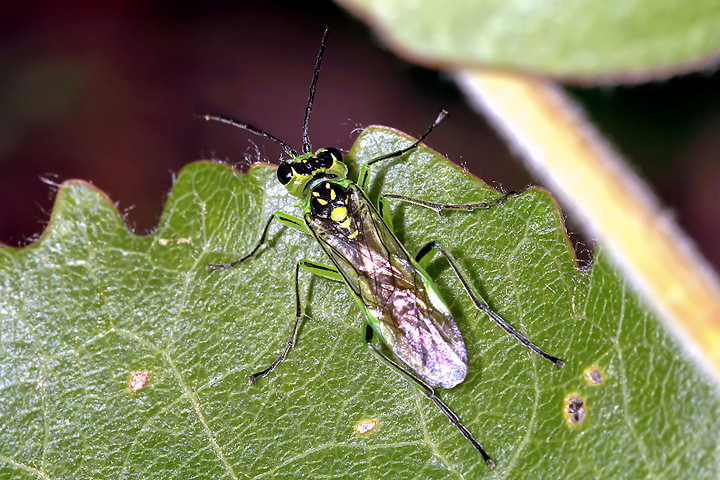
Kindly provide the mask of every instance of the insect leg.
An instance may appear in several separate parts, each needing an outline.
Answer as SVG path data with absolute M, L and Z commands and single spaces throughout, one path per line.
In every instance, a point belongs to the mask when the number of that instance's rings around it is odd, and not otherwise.
M 274 219 L 284 225 L 302 232 L 310 235 L 310 233 L 305 224 L 301 219 L 283 212 L 275 212 L 268 220 L 264 228 L 260 239 L 253 249 L 250 253 L 235 261 L 223 264 L 211 263 L 206 266 L 206 269 L 211 272 L 218 269 L 222 269 L 231 268 L 246 261 L 254 256 L 257 252 L 266 242 L 270 225 Z
M 460 210 L 469 211 L 486 208 L 493 205 L 499 204 L 524 192 L 528 188 L 526 187 L 518 191 L 511 191 L 496 199 L 484 202 L 463 205 L 449 204 L 445 204 L 426 201 L 413 198 L 402 195 L 392 194 L 383 195 L 386 199 L 391 198 L 400 200 L 412 204 L 431 209 L 438 213 L 444 210 Z
M 480 298 L 472 289 L 462 273 L 453 257 L 439 244 L 433 241 L 427 244 L 416 256 L 416 260 L 421 266 L 425 267 L 429 261 L 432 251 L 437 250 L 445 257 L 475 305 L 477 309 L 484 312 L 506 332 L 516 338 L 518 341 L 543 358 L 553 363 L 560 369 L 564 368 L 565 364 L 564 360 L 550 355 L 535 345 L 490 308 L 485 301 Z
M 409 146 L 400 150 L 381 156 L 370 161 L 363 165 L 360 172 L 358 182 L 359 187 L 364 191 L 366 191 L 367 184 L 369 180 L 370 167 L 376 163 L 390 158 L 399 157 L 416 148 L 421 144 L 449 112 L 442 110 L 432 125 L 422 136 Z
M 378 211 L 386 224 L 392 231 L 393 227 L 392 218 L 390 212 L 388 204 L 384 196 L 381 195 L 378 199 Z
M 391 194 L 381 195 L 378 199 L 378 211 L 383 218 L 386 224 L 392 228 L 392 220 L 388 204 L 387 199 L 397 199 L 405 202 L 434 210 L 438 214 L 444 210 L 456 210 L 473 211 L 471 210 L 486 208 L 493 205 L 499 204 L 524 192 L 526 188 L 516 191 L 511 191 L 496 199 L 480 203 L 461 205 L 436 203 L 417 199 L 403 195 Z
M 300 300 L 299 277 L 299 270 L 302 268 L 309 272 L 332 280 L 343 281 L 342 277 L 335 267 L 303 259 L 296 264 L 295 277 L 296 307 L 296 319 L 293 326 L 290 337 L 285 347 L 278 358 L 268 367 L 260 371 L 249 376 L 248 380 L 251 385 L 260 377 L 272 372 L 277 366 L 281 362 L 285 359 L 287 355 L 296 342 L 299 325 L 303 317 L 306 317 L 302 311 Z
M 372 343 L 374 332 L 371 326 L 367 324 L 366 329 L 366 342 L 369 348 L 383 361 L 398 373 L 412 381 L 422 392 L 422 393 L 436 405 L 449 420 L 475 448 L 479 451 L 487 465 L 490 469 L 495 466 L 495 462 L 487 453 L 479 442 L 473 437 L 471 433 L 461 422 L 458 416 L 441 400 L 436 396 L 433 388 L 415 375 L 379 351 Z
M 249 376 L 248 379 L 249 384 L 253 385 L 258 378 L 271 372 L 276 368 L 278 364 L 284 360 L 289 352 L 296 342 L 299 325 L 304 315 L 302 311 L 300 300 L 299 278 L 299 274 L 301 263 L 297 262 L 295 270 L 295 282 L 296 304 L 296 319 L 293 325 L 290 337 L 285 347 L 277 359 L 270 365 L 264 369 Z
M 328 265 L 302 259 L 299 263 L 300 267 L 312 274 L 335 281 L 344 282 L 343 278 L 337 269 L 333 266 Z

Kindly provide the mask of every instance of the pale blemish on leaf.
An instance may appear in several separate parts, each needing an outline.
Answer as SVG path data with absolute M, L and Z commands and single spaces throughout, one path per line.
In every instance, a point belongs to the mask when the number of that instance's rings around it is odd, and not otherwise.
M 138 371 L 131 373 L 128 385 L 128 392 L 136 392 L 144 388 L 147 384 L 149 379 L 150 373 L 149 371 Z
M 355 432 L 359 435 L 364 435 L 369 433 L 375 430 L 379 423 L 377 419 L 371 419 L 366 419 L 362 420 L 355 425 Z
M 164 238 L 161 238 L 156 241 L 162 246 L 166 246 L 171 244 L 174 242 L 179 245 L 180 244 L 192 244 L 192 240 L 188 238 L 180 238 L 176 240 Z

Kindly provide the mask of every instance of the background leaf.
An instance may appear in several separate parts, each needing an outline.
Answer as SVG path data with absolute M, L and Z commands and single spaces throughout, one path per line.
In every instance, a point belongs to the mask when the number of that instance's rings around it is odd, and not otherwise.
M 342 285 L 303 275 L 302 284 L 311 320 L 303 324 L 298 345 L 276 372 L 249 387 L 245 376 L 270 362 L 284 344 L 293 318 L 293 265 L 300 258 L 322 259 L 311 239 L 283 228 L 272 229 L 269 248 L 240 268 L 208 274 L 207 262 L 232 259 L 247 252 L 259 236 L 265 219 L 277 209 L 293 212 L 293 201 L 276 182 L 272 166 L 254 166 L 246 176 L 223 165 L 204 162 L 186 166 L 176 181 L 157 232 L 141 238 L 130 233 L 110 202 L 100 192 L 81 182 L 67 183 L 60 191 L 50 227 L 37 243 L 23 249 L 0 249 L 0 478 L 316 478 L 322 476 L 384 478 L 567 478 L 581 475 L 604 478 L 717 478 L 720 410 L 717 392 L 614 273 L 600 251 L 590 272 L 578 272 L 553 199 L 537 188 L 498 207 L 476 212 L 435 213 L 401 204 L 393 210 L 398 235 L 414 252 L 430 238 L 440 240 L 451 251 L 493 308 L 545 349 L 566 359 L 562 372 L 531 354 L 472 308 L 444 261 L 436 260 L 428 268 L 456 314 L 470 351 L 470 371 L 465 383 L 440 393 L 499 463 L 490 472 L 472 447 L 423 396 L 377 361 L 363 345 L 360 312 Z M 498 194 L 432 152 L 421 150 L 406 162 L 392 161 L 376 169 L 370 194 L 396 192 L 450 203 L 490 199 Z M 361 163 L 408 142 L 406 137 L 389 129 L 370 129 L 362 135 L 351 153 Z M 569 428 L 563 416 L 563 402 L 568 393 L 583 397 L 589 415 L 583 424 Z M 127 389 L 133 371 L 150 371 L 149 385 L 135 393 Z M 604 373 L 605 383 L 594 387 L 585 380 L 584 370 L 594 364 Z M 373 433 L 358 437 L 353 426 L 370 417 L 380 422 Z
M 338 0 L 341 4 L 365 19 L 379 30 L 387 43 L 402 55 L 424 65 L 466 66 L 481 65 L 499 69 L 514 69 L 563 77 L 570 80 L 598 81 L 597 77 L 621 80 L 664 77 L 670 72 L 686 71 L 716 59 L 720 48 L 720 8 L 715 0 L 693 0 L 689 2 L 676 2 L 672 0 L 609 1 L 535 2 L 497 0 L 441 2 L 432 1 Z

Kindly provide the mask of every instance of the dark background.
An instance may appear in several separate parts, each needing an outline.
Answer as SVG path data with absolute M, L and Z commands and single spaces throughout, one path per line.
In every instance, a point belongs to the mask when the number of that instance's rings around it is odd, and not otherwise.
M 6 2 L 0 8 L 0 243 L 24 246 L 39 235 L 47 223 L 56 191 L 40 177 L 59 183 L 72 177 L 88 180 L 107 193 L 137 233 L 151 232 L 159 218 L 174 173 L 193 160 L 215 157 L 236 165 L 247 164 L 246 153 L 255 158 L 253 141 L 262 157 L 276 162 L 283 151 L 274 144 L 227 127 L 198 120 L 193 114 L 209 112 L 234 116 L 273 133 L 299 149 L 307 91 L 324 27 L 331 30 L 310 129 L 314 148 L 329 146 L 350 149 L 358 127 L 381 123 L 419 136 L 443 108 L 451 112 L 427 143 L 491 184 L 509 190 L 542 182 L 528 174 L 484 121 L 469 110 L 451 82 L 440 74 L 404 63 L 383 48 L 369 29 L 330 2 L 151 2 L 109 1 L 93 7 L 59 2 Z M 716 269 L 720 271 L 720 161 L 720 74 L 705 72 L 640 86 L 570 90 L 585 104 L 591 118 L 648 181 Z M 569 229 L 574 231 L 572 213 L 568 213 Z

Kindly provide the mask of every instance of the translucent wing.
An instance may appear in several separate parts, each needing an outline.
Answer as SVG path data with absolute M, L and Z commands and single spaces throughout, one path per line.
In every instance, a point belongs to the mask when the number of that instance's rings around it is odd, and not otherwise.
M 347 209 L 347 215 L 305 215 L 306 222 L 363 307 L 368 322 L 392 350 L 394 354 L 431 385 L 450 388 L 463 381 L 467 373 L 467 352 L 462 336 L 455 321 L 433 282 L 422 269 L 409 255 L 360 189 L 352 183 L 342 186 L 334 205 Z

